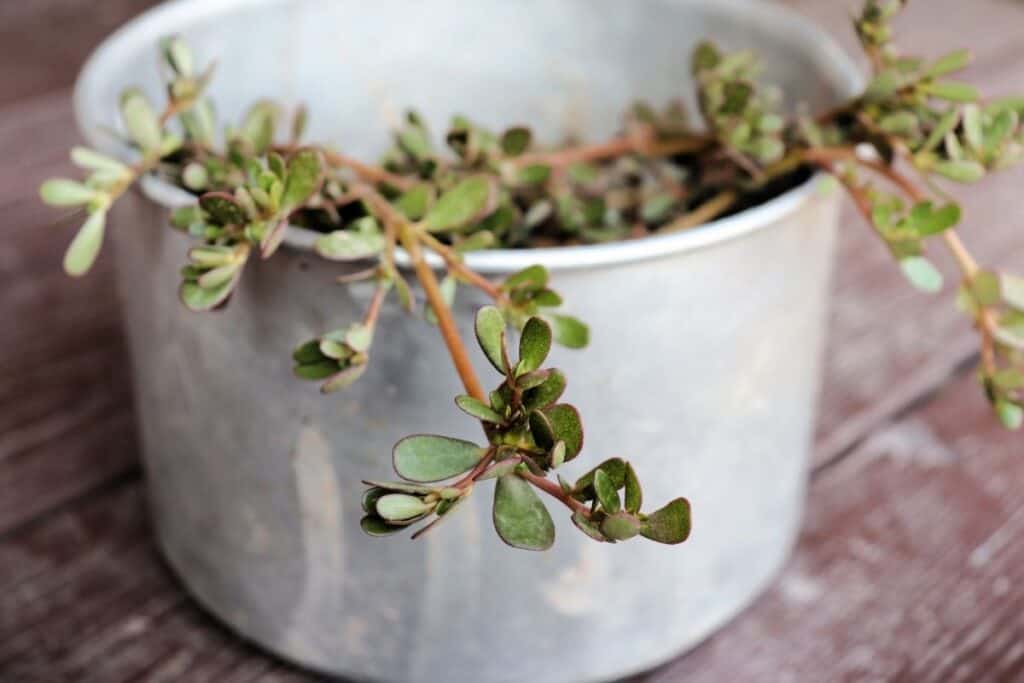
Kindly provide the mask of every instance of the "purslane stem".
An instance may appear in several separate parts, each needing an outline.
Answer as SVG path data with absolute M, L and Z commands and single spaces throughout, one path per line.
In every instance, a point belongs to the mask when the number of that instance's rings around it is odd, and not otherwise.
M 559 501 L 575 512 L 577 512 L 589 518 L 590 512 L 588 507 L 568 494 L 556 483 L 546 478 L 534 474 L 528 471 L 517 473 L 520 477 Z
M 428 302 L 437 318 L 438 326 L 466 392 L 471 396 L 483 402 L 487 402 L 486 394 L 472 365 L 466 348 L 459 333 L 450 309 L 445 301 L 435 274 L 424 258 L 418 235 L 409 224 L 401 226 L 399 237 L 402 244 L 408 253 L 419 281 L 423 289 Z
M 453 249 L 436 238 L 424 229 L 418 231 L 421 240 L 427 247 L 438 254 L 445 262 L 448 268 L 462 277 L 468 282 L 485 293 L 497 302 L 505 302 L 507 298 L 498 285 L 492 282 L 467 266 Z
M 869 224 L 873 224 L 871 205 L 862 188 L 836 171 L 833 161 L 846 161 L 860 165 L 883 176 L 899 188 L 914 204 L 928 200 L 926 195 L 909 179 L 890 166 L 882 163 L 860 158 L 852 148 L 807 150 L 804 157 L 831 173 L 844 185 Z M 995 347 L 995 333 L 998 326 L 995 312 L 986 306 L 980 306 L 976 321 L 982 340 L 981 352 L 982 364 L 986 374 L 990 376 L 996 372 Z M 943 241 L 955 260 L 965 280 L 970 281 L 976 277 L 980 269 L 976 260 L 967 249 L 957 232 L 952 228 L 942 234 Z

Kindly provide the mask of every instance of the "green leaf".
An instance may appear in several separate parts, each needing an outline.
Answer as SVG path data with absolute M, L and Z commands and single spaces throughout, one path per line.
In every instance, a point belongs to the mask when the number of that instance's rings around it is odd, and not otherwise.
M 337 361 L 330 359 L 326 359 L 315 362 L 311 362 L 298 365 L 292 369 L 294 373 L 299 379 L 311 381 L 317 381 L 324 380 L 338 373 L 339 371 L 339 365 Z
M 947 54 L 941 57 L 932 64 L 927 70 L 926 75 L 930 77 L 940 77 L 966 68 L 972 62 L 972 55 L 970 51 L 966 49 L 962 49 Z
M 586 535 L 592 539 L 601 542 L 606 542 L 608 540 L 599 528 L 590 520 L 580 512 L 575 512 L 572 516 L 571 520 L 576 527 Z
M 546 451 L 552 448 L 558 439 L 555 434 L 553 426 L 550 420 L 545 414 L 538 410 L 534 410 L 529 413 L 528 419 L 530 431 L 536 444 L 541 448 Z
M 927 152 L 934 151 L 944 141 L 945 137 L 955 129 L 960 120 L 960 113 L 956 108 L 952 108 L 944 114 L 930 134 L 921 150 Z
M 549 370 L 537 370 L 516 376 L 515 386 L 524 391 L 536 388 L 542 385 L 547 381 L 550 374 Z
M 286 182 L 281 201 L 282 211 L 289 212 L 303 205 L 314 195 L 319 191 L 324 181 L 324 174 L 322 158 L 319 150 L 312 148 L 304 148 L 293 153 L 288 161 Z
M 392 493 L 380 497 L 376 503 L 377 514 L 382 518 L 389 521 L 406 521 L 420 517 L 431 511 L 431 506 L 427 504 L 419 497 L 401 493 Z
M 132 88 L 127 90 L 122 94 L 120 104 L 120 112 L 126 128 L 132 140 L 140 147 L 144 154 L 148 155 L 159 150 L 163 141 L 163 132 L 159 121 L 146 95 L 140 89 Z
M 314 251 L 323 258 L 334 261 L 345 262 L 367 259 L 380 254 L 384 249 L 386 241 L 383 235 L 378 232 L 358 232 L 348 229 L 332 232 L 318 237 L 314 243 Z
M 546 182 L 549 178 L 551 174 L 551 166 L 540 164 L 526 165 L 519 171 L 518 178 L 520 183 L 528 185 L 538 185 Z
M 392 525 L 374 514 L 365 516 L 360 520 L 360 526 L 363 532 L 372 537 L 382 537 L 391 535 L 404 530 L 405 526 L 401 525 Z
M 584 435 L 582 423 L 578 411 L 574 406 L 567 404 L 557 404 L 544 409 L 543 412 L 550 422 L 556 439 L 566 442 L 566 462 L 573 460 L 582 450 Z
M 320 344 L 319 340 L 313 340 L 303 344 L 296 348 L 292 355 L 293 360 L 297 363 L 302 364 L 307 364 L 322 361 L 323 355 L 320 350 Z
M 493 211 L 497 200 L 498 190 L 494 180 L 486 176 L 479 175 L 465 179 L 450 190 L 441 195 L 425 217 L 424 222 L 430 232 L 447 232 L 460 230 L 474 223 Z
M 174 71 L 178 75 L 186 78 L 193 75 L 194 65 L 194 59 L 191 51 L 186 43 L 178 36 L 168 36 L 160 40 L 160 47 L 166 62 Z
M 232 293 L 236 285 L 241 271 L 237 269 L 234 278 L 228 280 L 213 288 L 204 288 L 196 282 L 184 282 L 179 291 L 179 297 L 188 309 L 197 312 L 211 311 L 225 303 Z
M 385 482 L 369 480 L 363 480 L 362 483 L 368 486 L 384 489 L 389 492 L 397 492 L 418 495 L 427 495 L 435 492 L 436 488 L 405 482 L 395 482 L 393 481 Z
M 963 120 L 964 138 L 968 146 L 975 152 L 982 152 L 984 145 L 984 136 L 982 118 L 982 113 L 980 107 L 975 104 L 970 104 L 963 107 Z
M 373 328 L 363 323 L 355 323 L 349 327 L 345 334 L 345 343 L 357 352 L 366 352 L 371 348 L 373 337 Z
M 388 489 L 381 487 L 373 487 L 364 491 L 361 500 L 361 506 L 364 512 L 371 515 L 376 515 L 376 504 L 379 499 L 389 493 Z
M 984 307 L 996 306 L 1002 302 L 1001 284 L 999 275 L 991 271 L 980 271 L 973 278 L 970 283 L 971 292 L 977 304 Z
M 261 258 L 265 260 L 270 258 L 282 244 L 289 226 L 289 221 L 287 216 L 282 216 L 279 220 L 275 221 L 270 229 L 265 232 L 260 240 L 260 252 Z
M 508 276 L 501 286 L 503 290 L 508 291 L 523 289 L 530 291 L 535 291 L 544 289 L 547 285 L 549 280 L 549 275 L 547 270 L 544 266 L 538 265 L 533 265 Z
M 1003 300 L 1010 306 L 1020 311 L 1024 311 L 1024 278 L 1004 273 L 1001 276 L 1001 288 Z
M 44 182 L 40 187 L 39 193 L 42 200 L 46 203 L 53 206 L 77 206 L 89 203 L 98 195 L 96 190 L 76 181 L 64 179 L 51 179 Z
M 626 512 L 620 512 L 607 516 L 602 520 L 600 529 L 603 535 L 608 539 L 614 541 L 624 541 L 633 538 L 639 534 L 642 526 L 641 522 L 634 516 Z
M 276 121 L 279 111 L 277 106 L 273 101 L 263 100 L 253 105 L 245 115 L 240 131 L 241 136 L 251 144 L 256 154 L 262 154 L 272 144 L 276 125 Z
M 1024 424 L 1024 410 L 1021 406 L 1011 402 L 1003 400 L 996 401 L 995 407 L 998 417 L 1005 428 L 1014 431 L 1020 430 Z
M 900 261 L 900 267 L 906 278 L 917 288 L 925 292 L 933 293 L 941 290 L 943 285 L 943 278 L 941 274 L 929 260 L 920 256 L 906 257 Z
M 911 135 L 917 131 L 919 127 L 918 118 L 913 112 L 901 111 L 889 114 L 881 118 L 878 122 L 879 129 L 887 133 L 895 135 Z
M 322 394 L 329 394 L 337 392 L 349 387 L 353 384 L 365 373 L 367 366 L 366 362 L 362 362 L 351 365 L 330 377 L 322 384 L 320 389 Z
M 232 195 L 222 192 L 210 192 L 201 196 L 199 200 L 200 207 L 219 225 L 241 225 L 246 223 L 248 218 L 243 208 Z
M 977 161 L 965 160 L 958 160 L 954 161 L 947 161 L 936 163 L 934 167 L 935 172 L 951 180 L 962 183 L 974 183 L 982 179 L 986 174 L 986 170 L 984 166 Z
M 495 490 L 493 509 L 493 521 L 497 532 L 503 541 L 514 548 L 536 551 L 546 550 L 552 546 L 555 538 L 555 530 L 553 522 L 547 509 L 530 484 L 516 475 L 506 475 L 499 478 Z
M 566 447 L 564 441 L 557 441 L 551 449 L 550 452 L 550 465 L 554 470 L 560 467 L 564 464 L 566 455 Z
M 505 345 L 506 327 L 504 318 L 499 310 L 492 306 L 486 306 L 479 310 L 476 317 L 475 328 L 478 343 L 488 359 L 497 370 L 503 374 L 507 373 Z
M 567 384 L 566 376 L 558 369 L 552 369 L 543 383 L 537 387 L 523 392 L 523 406 L 525 410 L 531 410 L 545 408 L 555 403 L 563 394 Z
M 676 198 L 670 194 L 660 194 L 651 198 L 644 202 L 641 208 L 641 217 L 644 222 L 649 223 L 656 223 L 666 219 L 676 204 Z
M 215 289 L 232 280 L 236 275 L 239 268 L 239 264 L 232 263 L 211 269 L 201 275 L 196 282 L 202 289 Z
M 631 464 L 627 463 L 626 468 L 624 500 L 625 498 L 625 510 L 631 514 L 635 514 L 639 512 L 642 506 L 642 489 L 638 478 Z
M 604 511 L 608 514 L 614 514 L 619 512 L 621 504 L 617 488 L 610 478 L 604 471 L 599 469 L 595 472 L 593 483 L 597 499 Z
M 410 220 L 417 221 L 423 218 L 426 214 L 433 198 L 433 193 L 432 186 L 428 184 L 419 184 L 402 194 L 394 203 L 395 207 Z
M 103 172 L 122 176 L 130 174 L 130 169 L 124 164 L 118 160 L 100 153 L 88 148 L 79 146 L 71 149 L 70 158 L 74 164 L 84 169 Z
M 463 395 L 455 398 L 456 405 L 464 412 L 475 419 L 495 424 L 501 424 L 505 421 L 501 415 L 486 404 L 471 396 Z
M 936 210 L 930 200 L 915 205 L 911 211 L 910 219 L 917 233 L 923 237 L 939 234 L 957 225 L 961 219 L 961 208 L 954 204 L 948 204 Z
M 551 324 L 555 341 L 562 346 L 574 349 L 583 349 L 589 344 L 589 327 L 578 319 L 565 315 L 550 314 L 543 317 Z
M 1024 388 L 1024 371 L 1016 368 L 1006 368 L 999 371 L 992 377 L 992 381 L 995 386 L 1004 391 L 1016 391 Z
M 955 81 L 936 81 L 929 83 L 923 83 L 919 85 L 919 89 L 929 95 L 936 98 L 954 102 L 964 102 L 966 103 L 975 102 L 980 99 L 980 95 L 977 89 L 969 84 Z
M 597 496 L 593 484 L 596 472 L 601 470 L 609 477 L 617 489 L 625 486 L 627 463 L 619 458 L 611 458 L 597 466 L 578 479 L 573 488 L 573 496 L 579 500 L 584 501 L 592 500 Z
M 516 369 L 516 374 L 521 375 L 532 372 L 540 368 L 550 352 L 552 341 L 552 332 L 550 326 L 543 320 L 533 316 L 527 322 L 523 329 L 520 341 L 519 352 L 519 363 Z
M 445 480 L 454 477 L 470 470 L 483 458 L 487 450 L 471 442 L 434 435 L 415 435 L 404 438 L 396 444 L 393 453 L 394 470 L 404 479 L 420 483 L 428 483 Z
M 500 142 L 503 152 L 509 156 L 517 156 L 528 150 L 532 142 L 532 134 L 529 128 L 523 127 L 514 127 L 505 131 L 502 136 Z
M 689 536 L 691 526 L 690 503 L 684 498 L 678 498 L 647 517 L 643 522 L 640 533 L 645 537 L 656 542 L 673 545 L 684 542 Z
M 340 361 L 346 361 L 354 355 L 355 351 L 342 341 L 340 341 L 336 332 L 325 336 L 319 341 L 318 350 L 321 355 L 325 357 Z M 342 333 L 339 338 L 344 339 L 344 334 Z
M 496 244 L 497 239 L 492 231 L 482 230 L 476 232 L 455 244 L 454 248 L 459 254 L 491 248 Z
M 868 102 L 877 102 L 885 100 L 896 94 L 899 90 L 905 86 L 906 80 L 904 76 L 894 69 L 887 69 L 880 72 L 869 84 L 866 90 L 864 97 Z
M 67 274 L 76 277 L 84 275 L 93 265 L 101 248 L 104 236 L 107 216 L 106 211 L 95 211 L 89 215 L 71 243 L 64 257 L 63 268 Z

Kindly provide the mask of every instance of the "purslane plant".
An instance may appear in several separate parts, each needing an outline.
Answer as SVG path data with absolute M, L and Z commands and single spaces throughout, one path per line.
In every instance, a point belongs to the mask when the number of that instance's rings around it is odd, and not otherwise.
M 942 289 L 942 276 L 926 257 L 926 244 L 935 237 L 950 250 L 962 273 L 957 303 L 981 333 L 980 380 L 1000 420 L 1014 430 L 1024 424 L 1024 279 L 980 267 L 956 234 L 962 212 L 942 183 L 972 183 L 1024 157 L 1024 97 L 983 102 L 974 87 L 949 78 L 970 63 L 969 51 L 957 51 L 933 61 L 903 56 L 894 46 L 892 22 L 907 0 L 868 0 L 853 23 L 873 67 L 865 93 L 826 113 L 786 115 L 777 89 L 759 83 L 759 61 L 751 52 L 726 53 L 706 42 L 691 55 L 700 124 L 674 101 L 660 111 L 641 103 L 628 110 L 622 134 L 605 142 L 540 149 L 526 126 L 495 133 L 457 116 L 445 137 L 447 152 L 436 148 L 424 122 L 412 112 L 394 134 L 394 146 L 377 166 L 320 145 L 302 143 L 307 112 L 294 112 L 285 135 L 282 108 L 263 100 L 221 136 L 207 91 L 214 69 L 197 71 L 191 51 L 178 37 L 160 43 L 167 74 L 167 104 L 159 113 L 139 90 L 127 90 L 120 100 L 125 143 L 136 151 L 137 161 L 130 165 L 87 148 L 72 149 L 72 162 L 89 172 L 84 182 L 60 179 L 45 182 L 40 193 L 49 204 L 84 208 L 88 216 L 65 257 L 65 270 L 75 276 L 86 273 L 98 255 L 110 206 L 143 175 L 156 174 L 197 195 L 196 205 L 173 212 L 172 225 L 195 239 L 182 272 L 181 301 L 193 311 L 213 310 L 226 305 L 251 258 L 272 258 L 293 225 L 318 231 L 314 251 L 326 260 L 367 265 L 338 281 L 372 280 L 377 286 L 364 318 L 298 346 L 293 355 L 297 377 L 318 382 L 326 394 L 356 382 L 368 366 L 381 307 L 392 292 L 409 312 L 417 311 L 416 297 L 394 255 L 403 248 L 426 300 L 424 316 L 438 326 L 466 392 L 455 404 L 483 426 L 484 445 L 436 435 L 409 436 L 395 445 L 393 465 L 402 482 L 365 482 L 363 530 L 373 535 L 389 534 L 430 518 L 415 537 L 451 514 L 481 480 L 496 479 L 493 522 L 501 539 L 517 548 L 544 550 L 554 541 L 554 526 L 537 490 L 566 505 L 578 529 L 598 541 L 619 542 L 639 535 L 671 545 L 686 540 L 690 527 L 690 506 L 682 497 L 649 514 L 641 513 L 642 489 L 632 466 L 616 457 L 571 483 L 554 472 L 579 454 L 583 444 L 582 420 L 574 407 L 558 402 L 567 382 L 561 371 L 541 368 L 553 341 L 573 349 L 586 346 L 590 330 L 564 312 L 545 269 L 535 265 L 496 283 L 467 268 L 462 255 L 470 250 L 604 242 L 686 230 L 767 200 L 824 170 L 838 178 L 913 286 L 929 292 Z M 450 311 L 459 287 L 479 288 L 493 303 L 477 313 L 477 343 L 503 380 L 497 390 L 485 392 Z M 423 254 L 440 255 L 447 273 L 440 281 Z M 517 359 L 512 360 L 506 328 L 520 330 Z

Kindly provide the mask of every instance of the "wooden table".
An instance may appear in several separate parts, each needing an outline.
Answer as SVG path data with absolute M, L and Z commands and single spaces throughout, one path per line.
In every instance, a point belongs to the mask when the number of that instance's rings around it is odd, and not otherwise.
M 658 681 L 1024 680 L 1024 476 L 1024 437 L 1009 435 L 995 426 L 972 378 L 976 340 L 947 297 L 927 297 L 907 288 L 883 249 L 850 211 L 844 226 L 832 318 L 827 373 L 805 526 L 797 550 L 778 581 L 753 607 L 695 651 L 639 680 Z M 60 272 L 60 258 L 74 226 L 37 202 L 35 188 L 43 178 L 68 171 L 65 149 L 77 139 L 71 122 L 68 85 L 85 53 L 102 35 L 152 0 L 35 0 L 0 5 L 0 314 L 0 681 L 281 681 L 310 679 L 241 642 L 194 606 L 160 560 L 147 523 L 126 359 L 108 258 L 86 279 L 71 284 Z M 904 25 L 907 42 L 933 52 L 941 45 L 969 45 L 977 49 L 971 79 L 997 94 L 1024 90 L 1024 5 L 1006 0 L 918 0 Z M 1014 170 L 988 183 L 969 198 L 966 237 L 986 261 L 1024 271 L 1024 172 Z M 852 1 L 788 0 L 852 45 L 846 23 Z

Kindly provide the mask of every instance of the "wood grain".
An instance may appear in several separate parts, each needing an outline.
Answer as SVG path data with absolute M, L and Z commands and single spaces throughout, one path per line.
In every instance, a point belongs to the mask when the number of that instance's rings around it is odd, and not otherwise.
M 929 405 L 879 430 L 841 462 L 823 471 L 814 481 L 805 527 L 795 556 L 775 586 L 751 610 L 690 655 L 649 677 L 651 683 L 735 680 L 742 681 L 1012 681 L 1024 678 L 1024 591 L 1020 591 L 1024 546 L 1018 542 L 1024 529 L 1024 469 L 1019 436 L 1005 432 L 988 419 L 984 405 L 962 400 L 963 392 L 972 390 L 973 378 L 964 377 L 946 387 Z

